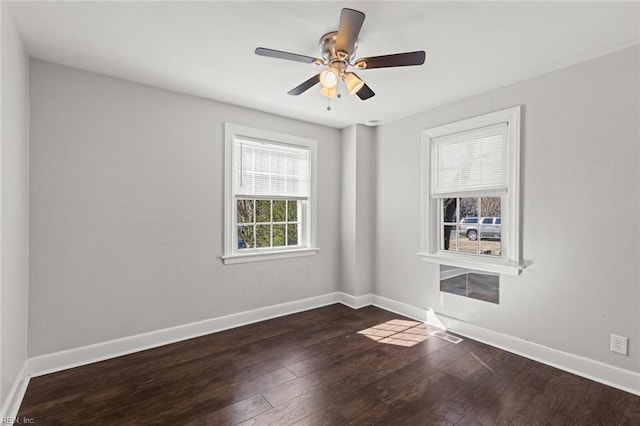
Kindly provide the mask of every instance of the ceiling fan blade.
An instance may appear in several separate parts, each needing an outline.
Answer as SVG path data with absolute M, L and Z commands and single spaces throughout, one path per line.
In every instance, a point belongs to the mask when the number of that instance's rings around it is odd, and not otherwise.
M 306 81 L 297 86 L 293 89 L 288 92 L 289 95 L 299 95 L 301 94 L 312 87 L 320 82 L 320 73 L 319 73 Z
M 347 52 L 349 56 L 353 53 L 353 50 L 365 18 L 365 14 L 359 11 L 347 8 L 343 8 L 341 12 L 335 47 L 337 51 L 342 51 Z
M 255 49 L 255 54 L 262 56 L 271 57 L 281 59 L 296 61 L 306 63 L 313 63 L 319 61 L 321 64 L 323 61 L 319 59 L 303 55 L 287 52 L 267 48 L 259 47 Z
M 355 63 L 354 66 L 359 69 L 368 69 L 390 67 L 411 66 L 424 64 L 426 56 L 425 51 L 416 51 L 414 52 L 410 52 L 371 57 L 358 59 Z
M 362 100 L 366 100 L 374 96 L 375 94 L 369 86 L 365 83 L 364 86 L 355 94 Z

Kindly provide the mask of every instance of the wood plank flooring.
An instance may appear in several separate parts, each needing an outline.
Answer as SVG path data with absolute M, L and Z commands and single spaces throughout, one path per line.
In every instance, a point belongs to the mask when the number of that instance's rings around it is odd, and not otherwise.
M 609 387 L 468 339 L 456 345 L 428 334 L 435 329 L 374 307 L 353 310 L 339 304 L 254 324 L 31 379 L 18 416 L 32 420 L 38 425 L 317 425 L 380 424 L 385 425 L 640 425 L 640 397 Z

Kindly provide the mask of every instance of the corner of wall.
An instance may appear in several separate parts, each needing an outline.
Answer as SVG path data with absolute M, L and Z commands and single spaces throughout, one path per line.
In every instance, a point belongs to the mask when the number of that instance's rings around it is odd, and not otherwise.
M 374 130 L 360 124 L 356 124 L 342 130 L 342 152 L 340 169 L 341 173 L 341 203 L 340 207 L 341 219 L 341 286 L 340 291 L 355 297 L 370 294 L 372 290 L 374 238 L 374 212 L 375 208 L 373 184 L 374 170 L 372 157 L 374 150 Z
M 0 66 L 0 212 L 0 323 L 2 327 L 0 341 L 0 417 L 11 417 L 16 413 L 28 382 L 26 374 L 27 350 L 28 316 L 29 186 L 29 59 L 9 2 L 2 1 L 0 7 L 0 29 L 1 33 Z

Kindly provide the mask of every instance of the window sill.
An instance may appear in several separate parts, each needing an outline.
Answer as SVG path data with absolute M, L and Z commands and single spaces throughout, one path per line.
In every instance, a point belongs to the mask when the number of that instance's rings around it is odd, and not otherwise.
M 495 273 L 515 276 L 519 275 L 524 266 L 506 262 L 501 259 L 494 260 L 492 259 L 478 259 L 473 256 L 466 256 L 458 254 L 454 255 L 449 255 L 441 253 L 433 253 L 419 252 L 418 255 L 422 261 L 476 270 Z
M 316 255 L 319 250 L 318 248 L 301 248 L 303 249 L 282 250 L 278 251 L 258 252 L 247 253 L 222 256 L 222 260 L 225 265 L 230 264 L 244 263 L 282 259 L 299 257 Z

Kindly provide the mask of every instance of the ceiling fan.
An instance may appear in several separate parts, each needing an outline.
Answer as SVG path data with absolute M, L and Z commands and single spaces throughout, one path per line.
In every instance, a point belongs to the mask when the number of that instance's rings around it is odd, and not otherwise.
M 355 59 L 358 37 L 366 15 L 359 11 L 343 7 L 340 17 L 338 30 L 323 35 L 320 40 L 322 59 L 261 47 L 256 48 L 255 53 L 258 55 L 313 64 L 327 68 L 289 91 L 288 95 L 300 95 L 320 82 L 322 86 L 320 93 L 329 98 L 336 98 L 339 79 L 343 81 L 350 95 L 356 94 L 363 101 L 376 95 L 370 87 L 353 72 L 349 71 L 350 67 L 359 70 L 390 67 L 421 65 L 425 62 L 425 51 L 417 51 Z

